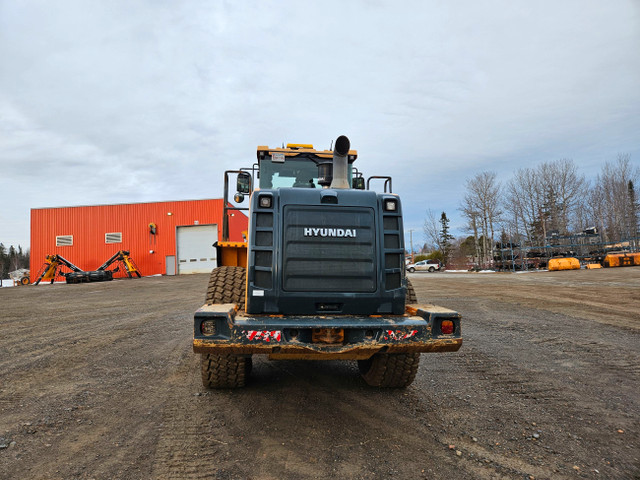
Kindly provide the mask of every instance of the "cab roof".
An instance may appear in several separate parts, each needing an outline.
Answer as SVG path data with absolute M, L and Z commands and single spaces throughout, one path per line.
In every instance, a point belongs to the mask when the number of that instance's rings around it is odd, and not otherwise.
M 259 161 L 263 159 L 267 156 L 272 156 L 272 154 L 284 154 L 285 157 L 295 157 L 300 155 L 309 156 L 309 155 L 321 158 L 332 159 L 333 157 L 333 150 L 315 150 L 312 144 L 293 144 L 289 143 L 285 148 L 271 148 L 267 146 L 257 146 L 257 157 Z M 349 150 L 348 154 L 348 159 L 349 163 L 353 162 L 357 157 L 357 150 Z

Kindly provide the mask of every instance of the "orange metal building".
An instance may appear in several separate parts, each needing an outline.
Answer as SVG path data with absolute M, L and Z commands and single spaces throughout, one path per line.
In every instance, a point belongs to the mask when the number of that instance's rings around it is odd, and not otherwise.
M 35 281 L 47 255 L 58 254 L 85 271 L 95 270 L 119 250 L 128 250 L 143 276 L 162 274 L 170 275 L 185 273 L 210 272 L 215 266 L 216 253 L 211 244 L 222 238 L 223 199 L 207 199 L 182 201 L 31 209 L 31 282 Z M 229 219 L 229 241 L 242 241 L 242 232 L 247 230 L 248 219 L 242 212 L 234 211 Z M 124 275 L 120 271 L 115 277 Z M 65 280 L 59 276 L 58 281 Z

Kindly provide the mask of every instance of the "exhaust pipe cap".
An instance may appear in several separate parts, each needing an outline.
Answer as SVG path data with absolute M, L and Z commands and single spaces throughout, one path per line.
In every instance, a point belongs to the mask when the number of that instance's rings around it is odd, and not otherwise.
M 337 139 L 335 143 L 335 148 L 334 150 L 338 155 L 343 156 L 348 154 L 350 147 L 350 141 L 347 136 L 342 135 L 337 138 Z

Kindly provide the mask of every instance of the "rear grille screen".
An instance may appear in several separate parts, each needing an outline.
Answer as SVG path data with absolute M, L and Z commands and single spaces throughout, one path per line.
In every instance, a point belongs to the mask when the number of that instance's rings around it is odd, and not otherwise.
M 348 292 L 376 292 L 375 236 L 374 213 L 372 208 L 352 207 L 321 208 L 306 206 L 291 205 L 284 208 L 283 269 L 283 289 L 287 291 Z

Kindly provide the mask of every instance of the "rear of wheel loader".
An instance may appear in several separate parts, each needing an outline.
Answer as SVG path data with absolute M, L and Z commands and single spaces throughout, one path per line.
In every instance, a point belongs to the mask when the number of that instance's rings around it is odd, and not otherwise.
M 415 378 L 421 353 L 458 351 L 462 343 L 460 315 L 456 312 L 429 304 L 419 304 L 404 269 L 404 239 L 401 201 L 391 190 L 391 179 L 387 177 L 370 177 L 386 181 L 383 194 L 365 189 L 364 176 L 352 166 L 358 155 L 346 137 L 339 137 L 333 151 L 319 151 L 308 145 L 289 145 L 285 148 L 258 147 L 256 168 L 225 172 L 225 204 L 228 196 L 229 173 L 238 175 L 236 203 L 240 203 L 250 194 L 250 207 L 226 207 L 224 211 L 249 210 L 249 229 L 246 242 L 229 242 L 227 222 L 223 226 L 223 240 L 217 244 L 219 267 L 212 272 L 204 306 L 195 313 L 193 351 L 201 354 L 202 380 L 207 388 L 243 387 L 251 370 L 252 355 L 263 354 L 274 360 L 356 360 L 365 383 L 378 387 L 407 387 Z

